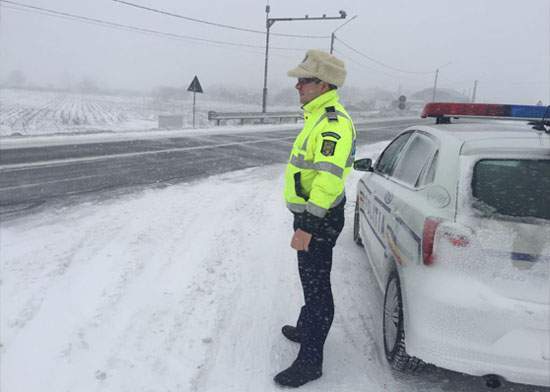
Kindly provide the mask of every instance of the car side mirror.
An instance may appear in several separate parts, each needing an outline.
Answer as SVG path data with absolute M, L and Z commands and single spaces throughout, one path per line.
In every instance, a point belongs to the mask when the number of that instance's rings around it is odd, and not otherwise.
M 362 171 L 373 171 L 372 162 L 371 158 L 367 158 L 363 159 L 355 160 L 353 166 L 355 170 Z

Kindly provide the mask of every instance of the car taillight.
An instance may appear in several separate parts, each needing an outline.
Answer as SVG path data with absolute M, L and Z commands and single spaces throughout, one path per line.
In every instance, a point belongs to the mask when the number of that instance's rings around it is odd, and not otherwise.
M 429 265 L 433 264 L 434 260 L 433 251 L 434 240 L 436 231 L 441 221 L 436 219 L 431 218 L 427 218 L 424 223 L 422 243 L 423 259 L 424 265 Z
M 434 244 L 437 237 L 439 240 L 444 239 L 446 240 L 455 247 L 462 248 L 467 247 L 470 243 L 469 237 L 471 234 L 470 230 L 464 226 L 459 227 L 457 226 L 451 226 L 448 224 L 443 224 L 440 230 L 440 234 L 436 237 L 436 233 L 440 225 L 445 222 L 437 218 L 426 218 L 424 225 L 422 242 L 423 260 L 424 265 L 432 265 L 435 261 Z
M 464 247 L 468 246 L 470 242 L 468 238 L 468 237 L 465 236 L 457 233 L 448 232 L 444 232 L 443 235 L 453 246 L 458 247 Z

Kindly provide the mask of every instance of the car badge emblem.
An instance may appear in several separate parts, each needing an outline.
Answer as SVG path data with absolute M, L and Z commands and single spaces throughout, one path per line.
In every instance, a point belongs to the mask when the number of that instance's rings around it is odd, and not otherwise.
M 390 204 L 392 202 L 393 198 L 393 194 L 389 192 L 386 192 L 384 195 L 384 201 L 386 204 Z

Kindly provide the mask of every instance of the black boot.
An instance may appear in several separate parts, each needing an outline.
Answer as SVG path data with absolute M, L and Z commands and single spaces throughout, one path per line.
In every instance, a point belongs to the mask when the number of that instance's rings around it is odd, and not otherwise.
M 300 343 L 301 339 L 300 333 L 297 327 L 286 325 L 282 327 L 282 334 L 288 339 L 294 342 Z
M 321 366 L 315 366 L 299 360 L 296 360 L 291 366 L 278 374 L 274 377 L 274 381 L 281 386 L 292 387 L 299 387 L 322 376 L 322 371 Z

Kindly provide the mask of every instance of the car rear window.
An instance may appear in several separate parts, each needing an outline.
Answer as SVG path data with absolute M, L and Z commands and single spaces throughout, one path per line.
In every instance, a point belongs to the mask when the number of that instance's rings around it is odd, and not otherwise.
M 472 183 L 472 189 L 475 199 L 474 208 L 486 213 L 493 213 L 515 217 L 530 217 L 550 220 L 550 160 L 504 159 L 485 159 L 477 162 L 474 168 Z

